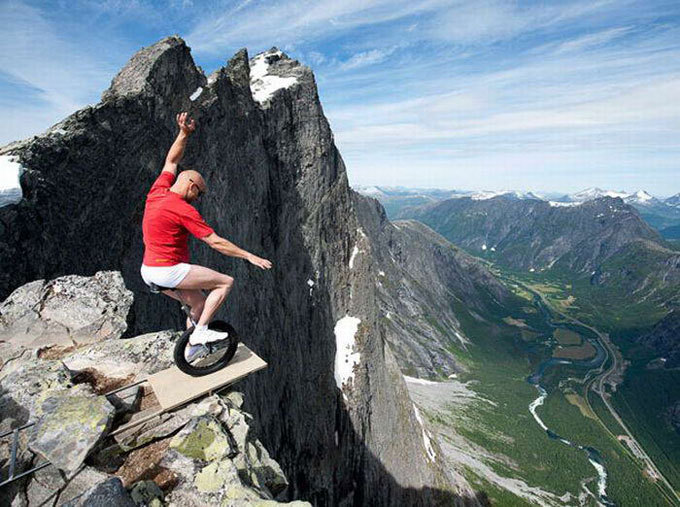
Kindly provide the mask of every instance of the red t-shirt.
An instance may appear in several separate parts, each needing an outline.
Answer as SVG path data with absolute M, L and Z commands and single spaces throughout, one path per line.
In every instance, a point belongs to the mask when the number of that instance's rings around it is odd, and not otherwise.
M 215 232 L 205 221 L 197 210 L 177 194 L 169 190 L 176 177 L 168 171 L 163 171 L 153 184 L 147 196 L 142 226 L 145 248 L 143 263 L 148 266 L 169 266 L 184 262 L 189 262 L 188 233 L 198 238 L 202 238 Z

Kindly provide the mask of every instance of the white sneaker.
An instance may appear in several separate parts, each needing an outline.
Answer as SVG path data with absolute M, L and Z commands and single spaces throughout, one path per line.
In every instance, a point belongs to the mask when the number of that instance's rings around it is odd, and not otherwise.
M 210 343 L 218 341 L 225 340 L 228 336 L 228 332 L 223 332 L 207 329 L 200 330 L 198 329 L 191 334 L 189 341 L 191 345 L 196 345 Z
M 207 348 L 203 345 L 193 345 L 189 344 L 185 349 L 184 354 L 185 360 L 190 363 L 199 358 L 205 356 L 209 352 Z

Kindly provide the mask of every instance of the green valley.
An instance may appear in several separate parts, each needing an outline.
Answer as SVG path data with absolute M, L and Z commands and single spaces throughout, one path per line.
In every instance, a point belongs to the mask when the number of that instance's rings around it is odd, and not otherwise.
M 585 452 L 551 438 L 532 417 L 528 407 L 537 397 L 537 389 L 526 381 L 539 364 L 549 358 L 558 341 L 574 343 L 580 335 L 568 327 L 560 327 L 553 333 L 536 301 L 519 299 L 511 315 L 499 315 L 493 322 L 482 321 L 459 304 L 456 309 L 464 331 L 474 343 L 465 354 L 470 370 L 459 377 L 476 395 L 475 401 L 467 404 L 462 410 L 454 404 L 448 411 L 429 413 L 437 425 L 449 425 L 468 441 L 486 451 L 486 463 L 500 477 L 524 482 L 528 488 L 539 488 L 546 496 L 541 499 L 518 495 L 512 501 L 493 488 L 489 488 L 489 497 L 500 505 L 523 505 L 526 501 L 559 505 L 580 499 L 587 504 L 596 504 L 598 477 Z M 600 398 L 587 391 L 594 376 L 592 369 L 571 365 L 553 365 L 546 371 L 544 385 L 548 393 L 542 406 L 537 407 L 537 413 L 551 431 L 580 445 L 598 449 L 607 471 L 607 497 L 616 505 L 673 505 L 672 493 L 645 474 L 643 465 L 617 436 L 622 432 L 604 406 Z M 481 485 L 489 481 L 488 476 L 471 467 L 468 471 L 471 482 Z M 526 325 L 535 333 L 535 339 L 527 340 Z M 582 328 L 583 336 L 594 335 Z

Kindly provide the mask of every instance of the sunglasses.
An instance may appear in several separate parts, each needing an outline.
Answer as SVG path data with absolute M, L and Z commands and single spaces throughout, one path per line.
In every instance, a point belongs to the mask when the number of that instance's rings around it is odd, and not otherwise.
M 198 191 L 198 197 L 200 198 L 205 192 L 205 190 L 201 189 L 201 188 L 193 179 L 189 178 L 190 183 L 191 182 L 197 187 Z

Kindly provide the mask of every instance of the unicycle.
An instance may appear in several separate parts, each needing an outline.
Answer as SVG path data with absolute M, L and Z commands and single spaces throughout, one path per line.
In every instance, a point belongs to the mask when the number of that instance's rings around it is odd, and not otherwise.
M 237 332 L 230 324 L 224 321 L 217 320 L 210 323 L 207 328 L 228 333 L 228 337 L 222 340 L 197 346 L 191 346 L 189 341 L 196 324 L 191 317 L 189 306 L 181 299 L 181 293 L 177 292 L 183 310 L 193 325 L 182 334 L 175 345 L 173 357 L 176 365 L 182 372 L 195 377 L 211 374 L 224 368 L 233 358 L 238 347 L 239 339 Z M 161 293 L 165 290 L 173 291 L 175 290 L 151 284 L 150 289 L 152 293 Z M 187 359 L 188 347 L 193 347 L 194 356 Z M 197 352 L 196 347 L 201 347 Z

